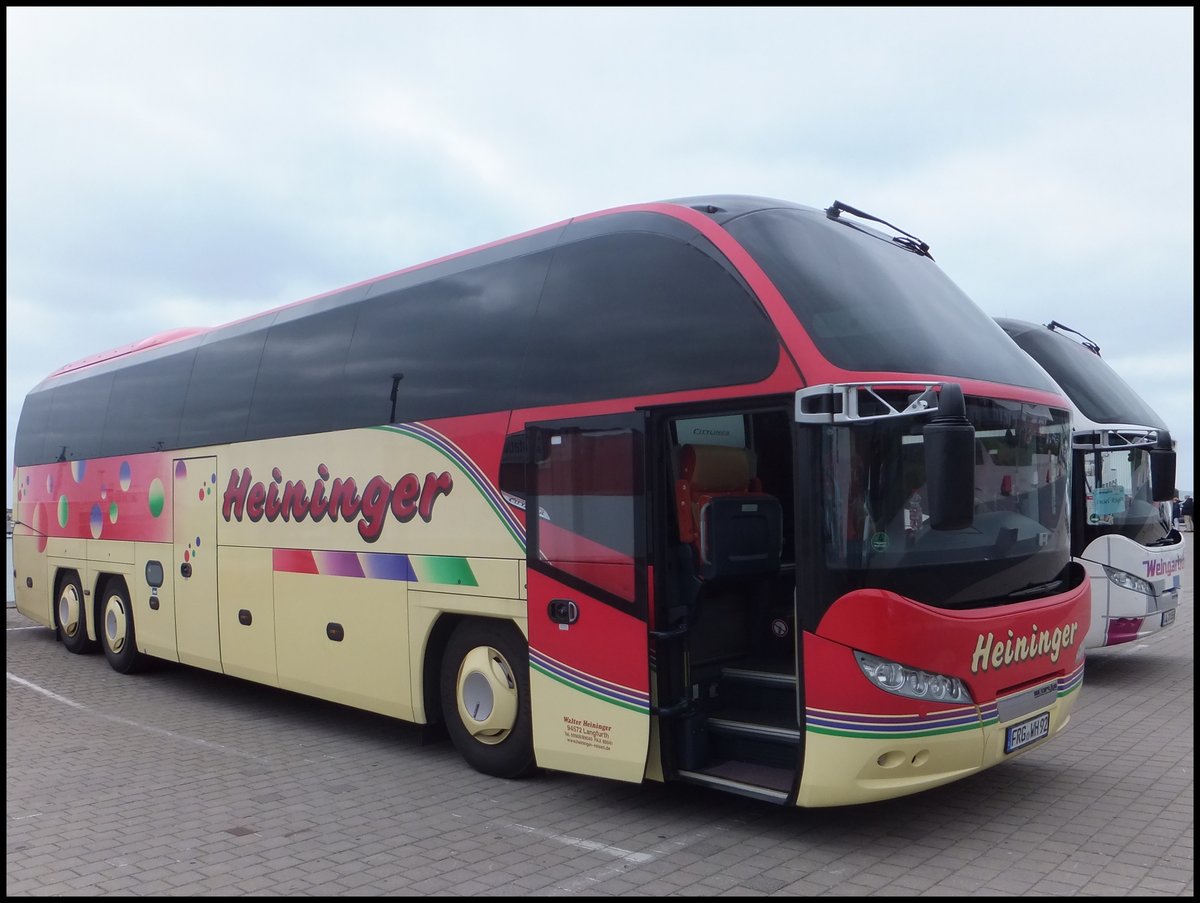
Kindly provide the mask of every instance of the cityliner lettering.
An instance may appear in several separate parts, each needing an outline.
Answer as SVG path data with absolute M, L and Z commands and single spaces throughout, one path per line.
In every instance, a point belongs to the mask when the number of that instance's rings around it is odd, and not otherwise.
M 397 522 L 406 523 L 419 516 L 426 524 L 432 520 L 435 499 L 452 491 L 454 482 L 448 472 L 426 474 L 423 480 L 415 473 L 406 473 L 393 484 L 380 475 L 371 476 L 360 493 L 354 477 L 330 479 L 329 468 L 323 463 L 317 466 L 317 475 L 310 492 L 303 480 L 284 482 L 280 467 L 272 468 L 270 482 L 255 482 L 250 468 L 233 469 L 223 497 L 222 516 L 226 522 L 243 520 L 243 515 L 255 524 L 264 518 L 270 523 L 278 520 L 300 522 L 309 517 L 315 523 L 327 517 L 332 523 L 341 518 L 346 524 L 359 517 L 357 528 L 362 539 L 372 544 L 380 538 L 389 509 Z
M 1048 656 L 1052 662 L 1057 662 L 1062 651 L 1075 644 L 1079 623 L 1073 623 L 1047 631 L 1039 631 L 1037 625 L 1033 625 L 1030 635 L 1016 636 L 1013 630 L 1007 630 L 1007 638 L 996 640 L 993 633 L 979 635 L 971 666 L 972 673 L 1000 668 L 1043 656 Z

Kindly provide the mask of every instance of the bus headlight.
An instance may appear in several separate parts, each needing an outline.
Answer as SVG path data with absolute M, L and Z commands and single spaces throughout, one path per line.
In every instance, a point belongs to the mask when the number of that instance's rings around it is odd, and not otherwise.
M 1104 570 L 1109 580 L 1119 587 L 1147 595 L 1154 595 L 1154 590 L 1152 585 L 1149 581 L 1127 572 L 1105 565 Z
M 861 652 L 856 651 L 855 656 L 860 668 L 868 680 L 883 690 L 905 697 L 942 702 L 971 704 L 972 700 L 967 688 L 960 679 L 917 669 Z

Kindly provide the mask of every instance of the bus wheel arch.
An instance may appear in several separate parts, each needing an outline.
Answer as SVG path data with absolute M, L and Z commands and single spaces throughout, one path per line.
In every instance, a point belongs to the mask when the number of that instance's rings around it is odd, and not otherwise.
M 54 622 L 58 638 L 70 653 L 81 654 L 91 651 L 95 648 L 95 642 L 88 634 L 88 615 L 82 582 L 77 571 L 63 568 L 56 576 L 55 587 Z
M 426 640 L 422 666 L 422 681 L 425 724 L 444 726 L 445 722 L 442 711 L 441 692 L 441 679 L 448 642 L 457 627 L 467 617 L 459 614 L 445 613 L 439 616 L 434 623 Z
M 145 656 L 138 652 L 131 597 L 124 576 L 111 575 L 98 584 L 95 623 L 101 647 L 111 667 L 119 673 L 128 674 L 139 670 L 144 663 Z
M 482 773 L 504 778 L 520 778 L 536 770 L 533 742 L 527 643 L 523 634 L 513 622 L 484 618 L 465 618 L 458 623 L 449 637 L 443 654 L 440 680 L 442 716 L 453 744 L 471 766 Z

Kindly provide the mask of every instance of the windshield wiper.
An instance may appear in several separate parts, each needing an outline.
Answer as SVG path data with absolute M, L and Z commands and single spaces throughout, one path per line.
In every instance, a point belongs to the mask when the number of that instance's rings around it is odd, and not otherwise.
M 1002 598 L 1012 599 L 1041 594 L 1049 595 L 1051 590 L 1056 590 L 1065 582 L 1061 579 L 1055 579 L 1048 582 L 1029 584 L 1022 588 L 1012 591 Z
M 824 210 L 829 219 L 838 219 L 842 212 L 884 225 L 901 234 L 891 238 L 891 241 L 911 251 L 928 257 L 933 260 L 928 244 L 923 241 L 886 221 L 835 200 L 832 206 Z
M 1053 320 L 1046 327 L 1052 331 L 1058 329 L 1075 334 L 1081 338 L 1083 346 L 1098 356 L 1100 356 L 1099 345 L 1078 331 L 1065 326 L 1057 321 Z

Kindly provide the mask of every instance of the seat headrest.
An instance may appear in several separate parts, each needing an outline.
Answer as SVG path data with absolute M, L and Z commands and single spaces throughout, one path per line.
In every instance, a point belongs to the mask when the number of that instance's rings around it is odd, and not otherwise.
M 749 449 L 711 445 L 684 445 L 681 450 L 681 477 L 691 484 L 693 491 L 727 492 L 746 491 L 753 475 L 753 455 Z

